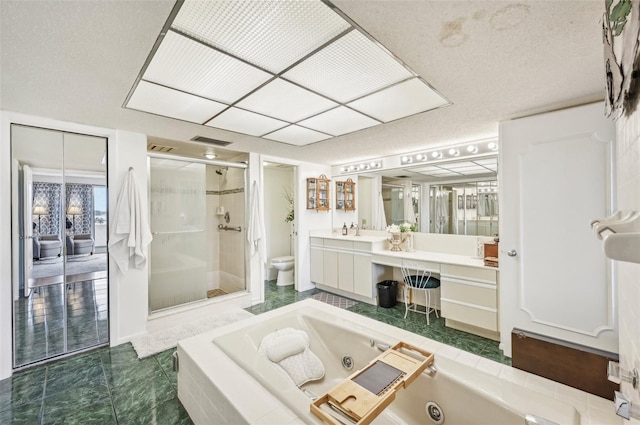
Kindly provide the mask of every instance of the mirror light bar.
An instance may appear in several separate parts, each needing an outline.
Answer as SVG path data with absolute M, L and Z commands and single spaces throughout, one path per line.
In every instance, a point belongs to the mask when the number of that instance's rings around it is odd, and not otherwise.
M 224 0 L 185 0 L 177 4 L 124 103 L 123 107 L 189 121 L 208 126 L 301 146 L 371 127 L 448 105 L 449 101 L 327 0 L 283 1 L 244 0 L 240 2 Z M 150 83 L 178 93 L 172 96 L 178 100 L 162 107 L 141 105 L 141 98 Z M 212 102 L 219 104 L 219 108 L 211 111 Z M 238 119 L 241 114 L 249 119 Z
M 447 147 L 428 150 L 416 153 L 406 154 L 402 154 L 395 156 L 395 161 L 401 165 L 406 166 L 419 163 L 439 163 L 466 158 L 484 166 L 488 169 L 491 163 L 483 164 L 483 161 L 496 161 L 479 159 L 485 156 L 495 156 L 498 150 L 498 143 L 495 141 L 476 141 L 469 143 Z M 365 164 L 359 164 L 345 165 L 339 168 L 341 173 L 351 173 L 368 170 L 372 168 L 380 168 L 383 160 L 374 160 L 367 168 Z
M 382 168 L 382 161 L 370 161 L 372 162 L 367 162 L 356 164 L 346 165 L 340 168 L 341 173 L 355 172 L 360 171 L 365 171 L 374 169 L 378 169 Z

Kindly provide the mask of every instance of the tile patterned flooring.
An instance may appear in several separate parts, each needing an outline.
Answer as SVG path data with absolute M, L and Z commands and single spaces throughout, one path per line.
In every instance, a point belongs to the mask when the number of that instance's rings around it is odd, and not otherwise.
M 10 378 L 0 381 L 0 424 L 32 424 L 47 425 L 52 424 L 113 425 L 117 424 L 136 425 L 185 425 L 193 423 L 177 398 L 177 375 L 172 369 L 173 349 L 139 360 L 130 343 L 111 348 L 105 347 L 16 373 Z M 455 330 L 445 328 L 443 319 L 432 319 L 428 327 L 422 316 L 404 318 L 404 306 L 400 304 L 393 308 L 383 308 L 358 302 L 347 309 L 354 312 L 509 365 L 511 360 L 502 355 L 496 342 Z M 301 293 L 296 292 L 292 287 L 278 287 L 274 281 L 266 283 L 266 302 L 246 309 L 256 315 L 312 296 L 323 292 L 315 289 Z
M 108 343 L 108 302 L 107 279 L 98 279 L 75 282 L 65 285 L 63 283 L 39 287 L 27 298 L 20 298 L 14 302 L 15 316 L 15 332 L 16 336 L 15 359 L 17 365 L 24 365 L 65 353 L 65 335 L 68 352 Z M 66 297 L 66 311 L 62 300 Z M 66 336 L 65 331 L 65 315 L 66 317 Z

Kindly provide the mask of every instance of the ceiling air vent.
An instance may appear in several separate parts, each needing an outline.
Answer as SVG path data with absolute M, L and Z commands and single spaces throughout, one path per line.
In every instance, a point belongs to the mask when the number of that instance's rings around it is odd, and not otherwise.
M 169 146 L 165 146 L 153 143 L 149 143 L 147 146 L 147 151 L 160 152 L 166 153 L 170 152 L 176 148 Z
M 219 146 L 226 146 L 230 144 L 231 144 L 231 142 L 218 140 L 209 138 L 202 136 L 196 136 L 190 140 L 194 141 Z

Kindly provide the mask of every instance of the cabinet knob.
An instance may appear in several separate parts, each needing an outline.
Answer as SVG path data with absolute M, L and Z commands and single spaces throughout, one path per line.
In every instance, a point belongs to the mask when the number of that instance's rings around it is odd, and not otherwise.
M 517 256 L 517 251 L 514 249 L 511 250 L 506 252 L 508 256 L 513 257 Z

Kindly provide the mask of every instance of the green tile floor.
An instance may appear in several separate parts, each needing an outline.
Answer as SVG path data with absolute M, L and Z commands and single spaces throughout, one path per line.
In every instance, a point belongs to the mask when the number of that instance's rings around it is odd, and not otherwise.
M 59 424 L 102 425 L 123 424 L 130 425 L 191 424 L 192 422 L 177 397 L 177 377 L 172 368 L 173 349 L 139 360 L 130 343 L 111 348 L 102 348 L 15 373 L 11 378 L 0 381 L 0 424 L 17 424 L 40 425 Z M 409 317 L 404 321 L 404 307 L 400 304 L 393 308 L 383 308 L 362 303 L 358 303 L 348 310 L 509 365 L 510 359 L 502 355 L 496 342 L 444 327 L 444 319 L 433 319 L 428 327 L 423 317 Z M 256 315 L 309 297 L 321 291 L 315 289 L 301 293 L 295 292 L 292 287 L 278 287 L 274 281 L 266 283 L 266 302 L 246 309 Z

